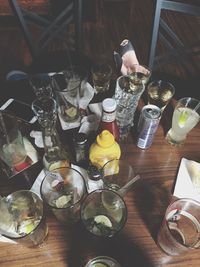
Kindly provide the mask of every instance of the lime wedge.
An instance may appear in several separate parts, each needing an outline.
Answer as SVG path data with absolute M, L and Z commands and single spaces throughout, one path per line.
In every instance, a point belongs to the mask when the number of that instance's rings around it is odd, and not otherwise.
M 182 111 L 179 117 L 178 122 L 178 123 L 181 128 L 184 127 L 187 120 L 189 116 L 189 113 L 188 112 L 184 110 L 185 111 Z
M 67 109 L 65 109 L 65 113 L 70 117 L 75 117 L 77 114 L 77 109 L 75 107 L 71 107 Z
M 55 202 L 57 208 L 63 208 L 72 200 L 72 196 L 70 195 L 64 195 L 60 197 L 56 200 L 56 204 Z
M 95 216 L 94 220 L 98 225 L 99 223 L 104 225 L 110 228 L 112 227 L 112 224 L 109 218 L 104 215 L 99 215 Z
M 33 223 L 29 223 L 31 224 L 26 225 L 25 230 L 26 234 L 28 234 L 34 230 L 35 226 Z
M 108 264 L 97 262 L 99 263 L 95 263 L 94 262 L 93 267 L 109 267 L 109 265 L 106 265 Z

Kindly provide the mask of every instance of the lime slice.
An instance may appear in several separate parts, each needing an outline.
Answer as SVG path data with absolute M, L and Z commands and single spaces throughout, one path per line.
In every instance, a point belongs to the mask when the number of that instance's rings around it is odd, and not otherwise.
M 75 117 L 77 114 L 77 109 L 75 107 L 71 107 L 67 109 L 66 108 L 65 113 L 70 117 Z
M 69 165 L 67 161 L 65 160 L 60 160 L 60 161 L 52 163 L 49 167 L 48 170 L 50 171 L 54 171 L 52 170 L 60 168 L 64 167 L 68 167 Z
M 95 216 L 94 220 L 98 225 L 99 223 L 104 225 L 110 228 L 112 227 L 112 224 L 109 218 L 104 215 L 99 215 Z
M 95 263 L 91 266 L 96 267 L 109 267 L 109 265 L 102 263 L 98 262 L 100 263 Z
M 35 226 L 33 223 L 31 223 L 25 226 L 25 230 L 26 234 L 28 234 L 34 230 Z
M 70 195 L 64 195 L 60 197 L 56 200 L 56 204 L 55 202 L 57 208 L 63 208 L 67 205 L 70 200 L 71 202 L 72 196 Z
M 189 116 L 189 113 L 187 111 L 183 110 L 180 115 L 178 121 L 178 123 L 181 128 L 184 127 L 187 120 Z

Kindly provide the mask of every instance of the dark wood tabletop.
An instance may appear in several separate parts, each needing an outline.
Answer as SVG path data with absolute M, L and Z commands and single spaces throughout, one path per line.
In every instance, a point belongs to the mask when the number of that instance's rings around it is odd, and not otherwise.
M 49 231 L 47 239 L 39 247 L 27 248 L 19 244 L 15 245 L 0 242 L 0 266 L 4 267 L 41 266 L 78 267 L 84 267 L 88 260 L 94 257 L 102 255 L 113 257 L 120 263 L 122 267 L 158 267 L 162 266 L 179 267 L 185 267 L 189 265 L 192 267 L 200 267 L 200 255 L 199 250 L 195 250 L 183 255 L 172 257 L 165 254 L 156 244 L 156 236 L 166 209 L 172 197 L 173 189 L 179 166 L 182 157 L 200 162 L 200 125 L 198 125 L 190 132 L 184 145 L 180 147 L 176 147 L 169 145 L 165 139 L 166 131 L 171 122 L 171 112 L 174 106 L 170 104 L 164 113 L 152 145 L 148 150 L 137 148 L 134 133 L 129 135 L 128 139 L 120 145 L 122 152 L 122 158 L 132 165 L 136 173 L 141 174 L 141 179 L 136 183 L 134 188 L 125 196 L 125 200 L 128 210 L 128 218 L 125 226 L 117 235 L 111 238 L 107 239 L 96 237 L 86 231 L 80 221 L 71 227 L 63 225 L 56 220 L 49 210 L 46 210 Z M 1 186 L 1 191 L 3 190 L 3 186 Z

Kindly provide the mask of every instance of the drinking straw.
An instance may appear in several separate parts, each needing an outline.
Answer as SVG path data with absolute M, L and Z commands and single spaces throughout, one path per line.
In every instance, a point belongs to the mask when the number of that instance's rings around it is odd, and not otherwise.
M 200 106 L 200 100 L 199 102 L 194 109 L 194 111 L 197 111 Z
M 141 178 L 139 174 L 134 177 L 122 187 L 118 190 L 118 193 L 122 196 L 124 196 L 132 187 L 135 182 Z

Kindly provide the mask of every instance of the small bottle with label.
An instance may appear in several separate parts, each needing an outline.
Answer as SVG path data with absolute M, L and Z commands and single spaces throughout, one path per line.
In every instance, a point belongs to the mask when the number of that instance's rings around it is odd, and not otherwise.
M 119 129 L 116 120 L 116 110 L 117 104 L 115 99 L 109 98 L 107 98 L 103 100 L 102 105 L 102 109 L 103 109 L 102 113 L 102 117 L 99 128 L 99 132 L 102 132 L 103 130 L 107 130 L 111 132 L 118 143 L 119 139 Z
M 89 165 L 88 169 L 87 170 L 88 178 L 87 183 L 88 193 L 89 193 L 98 189 L 102 189 L 103 188 L 102 171 L 100 169 L 93 165 Z

